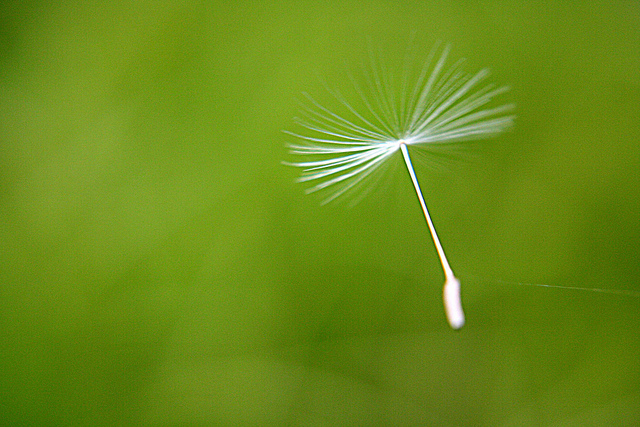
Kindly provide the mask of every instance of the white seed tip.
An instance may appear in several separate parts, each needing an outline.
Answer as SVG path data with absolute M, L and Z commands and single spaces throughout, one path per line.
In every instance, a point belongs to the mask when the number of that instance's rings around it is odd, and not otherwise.
M 456 277 L 451 277 L 446 279 L 443 290 L 443 300 L 447 319 L 451 327 L 455 330 L 457 330 L 464 326 L 465 318 L 461 303 L 460 290 L 460 282 Z

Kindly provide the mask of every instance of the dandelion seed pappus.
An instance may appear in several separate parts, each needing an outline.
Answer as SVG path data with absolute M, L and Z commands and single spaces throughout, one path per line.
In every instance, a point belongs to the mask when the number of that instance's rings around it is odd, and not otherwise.
M 381 178 L 385 164 L 394 156 L 401 155 L 410 177 L 438 254 L 445 277 L 443 300 L 447 319 L 452 329 L 460 329 L 465 322 L 460 293 L 460 282 L 453 273 L 435 229 L 412 164 L 409 149 L 453 143 L 497 136 L 513 126 L 514 117 L 514 104 L 495 104 L 495 98 L 510 90 L 507 86 L 498 86 L 486 82 L 490 72 L 485 68 L 475 73 L 466 73 L 463 69 L 463 59 L 446 66 L 450 48 L 436 44 L 420 67 L 414 69 L 406 63 L 399 79 L 385 69 L 376 67 L 374 61 L 362 84 L 352 78 L 353 85 L 360 99 L 352 101 L 346 99 L 339 91 L 330 90 L 341 112 L 318 102 L 308 94 L 304 94 L 305 100 L 300 117 L 294 119 L 300 130 L 284 132 L 298 141 L 289 145 L 290 153 L 302 160 L 282 163 L 302 169 L 298 182 L 309 183 L 306 193 L 325 193 L 324 204 L 358 191 L 364 194 L 370 189 L 365 187 Z

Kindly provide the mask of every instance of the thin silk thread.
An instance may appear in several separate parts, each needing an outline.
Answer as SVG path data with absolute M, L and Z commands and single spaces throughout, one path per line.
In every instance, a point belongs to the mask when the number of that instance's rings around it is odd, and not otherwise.
M 627 296 L 636 298 L 640 298 L 640 291 L 621 289 L 622 290 L 615 289 L 593 288 L 570 286 L 553 285 L 536 283 L 518 282 L 507 281 L 496 279 L 486 279 L 470 275 L 461 276 L 468 280 L 492 283 L 497 283 L 511 285 L 550 288 L 572 290 L 586 291 L 606 294 Z

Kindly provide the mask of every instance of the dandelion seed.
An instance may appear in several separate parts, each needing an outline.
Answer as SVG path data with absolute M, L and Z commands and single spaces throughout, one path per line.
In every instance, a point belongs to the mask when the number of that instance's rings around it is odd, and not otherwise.
M 370 184 L 392 157 L 399 151 L 410 176 L 441 262 L 445 277 L 443 299 L 447 320 L 453 329 L 460 329 L 466 322 L 460 299 L 460 283 L 451 269 L 435 229 L 421 191 L 411 160 L 408 147 L 426 147 L 495 136 L 512 126 L 514 117 L 508 113 L 515 107 L 511 104 L 493 106 L 494 98 L 508 90 L 507 86 L 498 87 L 484 82 L 490 73 L 485 68 L 474 74 L 463 73 L 461 60 L 445 70 L 445 63 L 449 54 L 449 46 L 443 49 L 437 61 L 433 61 L 438 50 L 437 44 L 422 68 L 414 76 L 406 66 L 398 90 L 391 74 L 373 65 L 363 89 L 354 79 L 353 83 L 363 106 L 359 109 L 338 92 L 331 91 L 345 112 L 339 114 L 322 105 L 306 94 L 307 103 L 301 117 L 295 120 L 305 130 L 301 132 L 285 132 L 301 142 L 290 145 L 290 153 L 305 157 L 304 161 L 284 163 L 303 169 L 298 182 L 312 182 L 306 193 L 323 191 L 328 193 L 323 204 L 362 188 L 364 194 L 371 188 Z

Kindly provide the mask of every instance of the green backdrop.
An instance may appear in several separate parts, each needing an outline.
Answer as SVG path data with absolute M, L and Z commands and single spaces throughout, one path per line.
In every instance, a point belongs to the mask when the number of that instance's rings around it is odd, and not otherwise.
M 521 282 L 640 292 L 640 7 L 633 1 L 539 4 L 518 1 L 430 2 L 419 1 L 231 2 L 5 2 L 0 7 L 0 423 L 7 425 L 155 425 L 159 426 L 274 425 L 494 425 L 640 425 L 640 297 L 517 285 Z M 427 156 L 413 161 L 450 262 L 461 280 L 468 325 L 454 333 L 445 322 L 441 300 L 442 272 L 406 171 L 398 168 L 367 198 L 351 209 L 341 202 L 324 206 L 294 181 L 298 171 L 282 165 L 290 138 L 281 130 L 293 130 L 302 91 L 327 100 L 324 85 L 348 87 L 347 71 L 366 63 L 370 47 L 392 61 L 401 61 L 411 38 L 419 55 L 426 55 L 437 40 L 452 44 L 452 58 L 467 57 L 469 71 L 490 66 L 494 81 L 513 87 L 505 99 L 517 103 L 515 129 L 495 139 L 471 143 L 465 157 L 434 168 Z

